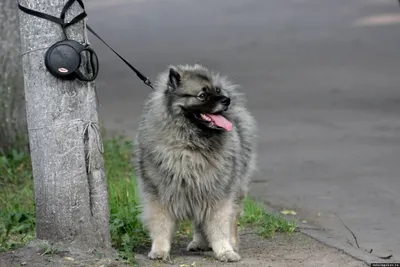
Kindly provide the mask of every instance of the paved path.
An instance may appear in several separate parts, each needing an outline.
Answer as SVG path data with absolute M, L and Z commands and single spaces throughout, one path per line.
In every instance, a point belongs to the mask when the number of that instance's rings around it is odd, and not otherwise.
M 343 243 L 353 238 L 334 213 L 337 213 L 358 238 L 360 246 L 380 255 L 394 254 L 394 259 L 400 260 L 400 28 L 399 20 L 400 9 L 396 0 L 219 0 L 166 0 L 126 1 L 86 0 L 91 26 L 114 47 L 149 76 L 153 78 L 169 64 L 199 61 L 235 79 L 247 92 L 251 108 L 259 123 L 259 154 L 260 170 L 254 178 L 252 193 L 265 200 L 273 207 L 296 209 L 301 218 L 328 230 L 322 234 Z M 148 93 L 147 89 L 122 62 L 92 36 L 92 43 L 96 46 L 102 65 L 98 80 L 102 119 L 109 130 L 125 132 L 133 137 L 143 103 Z

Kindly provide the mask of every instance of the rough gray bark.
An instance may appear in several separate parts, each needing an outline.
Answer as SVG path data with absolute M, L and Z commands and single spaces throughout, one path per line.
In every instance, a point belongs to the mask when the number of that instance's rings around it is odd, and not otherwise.
M 20 150 L 27 150 L 27 139 L 26 118 L 24 94 L 22 70 L 20 55 L 20 46 L 15 44 L 20 44 L 19 31 L 18 11 L 15 7 L 15 0 L 2 0 L 0 3 L 0 153 L 8 153 L 9 149 L 14 148 Z
M 95 82 L 65 81 L 53 77 L 46 69 L 44 63 L 44 55 L 48 47 L 58 41 L 62 40 L 62 31 L 60 26 L 50 21 L 32 16 L 20 11 L 20 26 L 23 68 L 29 139 L 32 161 L 35 194 L 37 234 L 37 238 L 53 241 L 71 241 L 93 247 L 110 247 L 108 195 L 102 152 L 102 142 L 99 129 L 95 86 Z M 21 5 L 48 14 L 58 17 L 67 0 L 20 0 Z M 85 25 L 82 21 L 67 28 L 67 35 L 72 39 L 83 43 L 86 38 L 86 30 Z M 79 6 L 76 1 L 67 13 L 66 20 L 69 21 L 83 10 Z

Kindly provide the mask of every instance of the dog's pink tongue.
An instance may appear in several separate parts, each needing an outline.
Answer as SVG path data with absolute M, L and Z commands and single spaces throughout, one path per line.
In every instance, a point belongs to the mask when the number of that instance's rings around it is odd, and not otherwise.
M 232 123 L 224 117 L 222 115 L 206 114 L 213 122 L 216 125 L 220 127 L 225 129 L 226 131 L 230 131 L 232 128 Z

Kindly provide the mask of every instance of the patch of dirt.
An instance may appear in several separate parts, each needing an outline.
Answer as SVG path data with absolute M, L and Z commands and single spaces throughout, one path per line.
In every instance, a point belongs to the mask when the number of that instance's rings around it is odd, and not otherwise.
M 241 237 L 240 254 L 242 258 L 241 262 L 231 263 L 222 263 L 214 259 L 212 252 L 186 252 L 186 247 L 188 243 L 189 239 L 183 237 L 173 244 L 172 253 L 171 252 L 172 263 L 163 263 L 147 259 L 147 250 L 135 255 L 138 266 L 143 267 L 162 267 L 160 266 L 195 267 L 227 266 L 234 267 L 239 266 L 244 267 L 248 267 L 252 266 L 257 267 L 319 267 L 367 267 L 368 265 L 349 256 L 341 251 L 328 247 L 309 237 L 301 233 L 285 234 L 278 234 L 272 239 L 264 239 L 258 236 L 255 231 L 247 229 L 241 232 Z
M 115 251 L 86 250 L 82 248 L 78 248 L 72 245 L 64 245 L 59 244 L 51 245 L 48 242 L 40 240 L 34 240 L 24 247 L 20 249 L 0 254 L 0 267 L 90 267 L 116 267 L 129 266 L 117 258 Z
M 171 253 L 172 263 L 165 263 L 149 260 L 147 254 L 150 247 L 143 248 L 136 252 L 135 259 L 138 267 L 160 267 L 164 266 L 191 267 L 209 267 L 213 266 L 220 267 L 227 266 L 234 267 L 238 266 L 245 267 L 321 267 L 368 267 L 365 263 L 359 261 L 336 249 L 328 247 L 301 233 L 285 234 L 278 234 L 272 239 L 264 239 L 258 236 L 253 229 L 241 230 L 240 238 L 241 242 L 240 249 L 241 261 L 234 263 L 222 263 L 214 259 L 213 252 L 186 252 L 186 247 L 190 239 L 186 237 L 175 238 Z M 0 254 L 0 267 L 81 267 L 124 267 L 129 265 L 117 259 L 115 252 L 110 252 L 106 255 L 100 252 L 83 250 L 71 247 L 50 246 L 46 243 L 36 241 L 31 243 L 24 248 L 11 252 Z

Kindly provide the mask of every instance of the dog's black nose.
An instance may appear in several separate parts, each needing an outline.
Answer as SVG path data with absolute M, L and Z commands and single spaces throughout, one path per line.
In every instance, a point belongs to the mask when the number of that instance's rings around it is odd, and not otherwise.
M 229 106 L 231 101 L 229 97 L 224 97 L 221 99 L 221 103 L 226 106 Z

